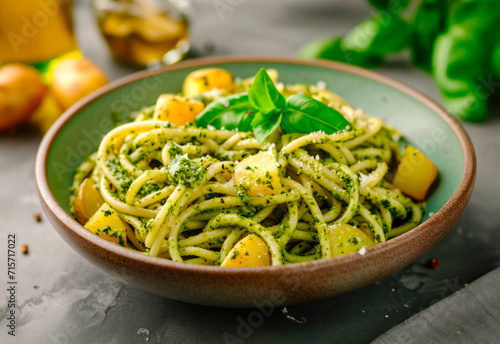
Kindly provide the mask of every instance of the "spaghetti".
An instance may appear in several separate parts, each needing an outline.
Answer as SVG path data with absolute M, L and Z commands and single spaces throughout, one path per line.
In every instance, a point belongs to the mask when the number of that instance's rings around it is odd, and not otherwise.
M 253 233 L 266 243 L 272 266 L 331 257 L 381 243 L 418 225 L 422 218 L 424 203 L 416 203 L 392 185 L 388 177 L 400 158 L 400 149 L 395 139 L 399 134 L 380 120 L 353 108 L 331 92 L 312 86 L 296 85 L 279 87 L 282 94 L 294 94 L 307 88 L 307 93 L 339 111 L 351 124 L 351 128 L 329 135 L 319 131 L 304 135 L 285 135 L 279 131 L 265 142 L 259 143 L 251 132 L 197 127 L 191 122 L 181 127 L 168 122 L 151 119 L 151 111 L 144 111 L 132 122 L 118 126 L 104 137 L 97 152 L 82 164 L 75 176 L 75 191 L 87 176 L 104 201 L 126 225 L 126 238 L 120 244 L 148 255 L 194 264 L 221 265 L 241 239 Z M 259 153 L 272 161 L 266 165 L 258 161 L 252 165 L 245 161 Z M 241 182 L 241 172 L 255 177 L 255 168 L 265 172 L 262 177 Z M 263 191 L 252 194 L 248 188 L 260 186 Z

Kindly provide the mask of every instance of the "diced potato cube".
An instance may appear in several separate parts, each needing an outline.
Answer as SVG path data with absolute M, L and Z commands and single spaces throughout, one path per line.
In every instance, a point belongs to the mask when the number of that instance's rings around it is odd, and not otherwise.
M 248 267 L 271 266 L 269 250 L 266 242 L 254 234 L 250 234 L 239 241 L 228 254 L 221 265 L 221 267 Z
M 281 182 L 279 176 L 279 165 L 273 155 L 268 152 L 261 151 L 261 152 L 243 159 L 235 168 L 233 172 L 233 179 L 234 185 L 243 187 L 250 196 L 262 196 L 275 195 L 280 193 L 282 188 Z
M 95 187 L 93 182 L 90 178 L 86 178 L 79 187 L 77 196 L 74 203 L 74 214 L 77 221 L 82 225 L 86 223 L 92 216 L 102 205 L 104 202 L 101 196 Z
M 162 94 L 157 101 L 153 117 L 156 120 L 168 121 L 177 125 L 183 125 L 189 122 L 194 122 L 195 116 L 204 110 L 204 104 L 198 100 L 186 99 L 181 97 L 168 94 Z
M 182 87 L 183 95 L 188 98 L 191 98 L 201 93 L 215 89 L 221 89 L 231 91 L 234 87 L 234 79 L 231 73 L 223 69 L 217 68 L 206 68 L 191 72 L 185 79 Z
M 350 253 L 357 252 L 364 247 L 371 247 L 375 245 L 374 241 L 362 231 L 360 229 L 347 224 L 335 224 L 328 227 L 332 256 L 338 256 Z
M 402 159 L 397 169 L 393 183 L 395 187 L 401 190 L 405 194 L 413 198 L 418 201 L 423 201 L 429 188 L 437 177 L 437 168 L 425 155 L 415 148 L 409 145 L 405 149 Z
M 90 231 L 104 239 L 124 247 L 127 247 L 127 235 L 126 237 L 127 230 L 132 230 L 128 224 L 121 220 L 117 213 L 105 202 L 89 220 L 84 227 Z

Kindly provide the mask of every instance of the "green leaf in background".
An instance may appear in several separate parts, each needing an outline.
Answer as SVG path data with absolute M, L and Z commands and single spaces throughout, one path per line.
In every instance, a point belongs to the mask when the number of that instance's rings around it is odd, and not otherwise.
M 256 75 L 248 93 L 249 95 L 249 100 L 253 108 L 257 109 L 261 112 L 265 114 L 275 111 L 281 111 L 285 108 L 286 102 L 284 97 L 277 89 L 272 80 L 264 68 L 262 68 Z
M 259 111 L 255 114 L 251 124 L 255 136 L 259 143 L 263 142 L 279 127 L 282 121 L 283 115 L 281 111 L 276 111 L 266 114 Z
M 195 117 L 195 124 L 200 127 L 206 127 L 210 125 L 218 129 L 224 128 L 230 130 L 237 129 L 240 131 L 252 131 L 251 123 L 253 118 L 253 113 L 256 112 L 252 107 L 249 101 L 249 97 L 247 92 L 231 95 L 222 99 L 217 100 L 211 103 L 199 114 Z
M 308 96 L 297 94 L 287 97 L 287 107 L 281 123 L 282 130 L 286 133 L 302 133 L 306 134 L 321 130 L 328 134 L 333 134 L 346 128 L 350 123 L 346 120 L 342 114 L 330 107 Z

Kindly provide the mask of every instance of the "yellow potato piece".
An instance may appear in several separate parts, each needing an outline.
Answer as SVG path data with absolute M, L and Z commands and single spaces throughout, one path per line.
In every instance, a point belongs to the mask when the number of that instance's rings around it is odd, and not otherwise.
M 182 90 L 184 97 L 191 98 L 201 93 L 209 91 L 213 89 L 221 89 L 231 91 L 234 87 L 234 79 L 231 73 L 223 69 L 217 68 L 205 68 L 207 69 L 202 69 L 191 72 L 185 79 L 183 83 Z
M 336 224 L 328 226 L 328 231 L 332 252 L 332 256 L 338 256 L 350 253 L 357 252 L 364 247 L 371 247 L 375 245 L 374 241 L 362 231 L 360 229 L 347 224 Z
M 46 93 L 46 88 L 42 81 L 40 73 L 36 69 L 32 67 L 19 64 L 9 64 L 0 68 L 0 131 L 13 128 L 27 120 L 40 105 Z
M 84 227 L 95 234 L 106 240 L 127 248 L 127 239 L 126 232 L 131 229 L 129 225 L 121 220 L 115 211 L 105 202 L 89 220 Z
M 221 265 L 221 267 L 248 267 L 271 266 L 269 250 L 266 242 L 254 234 L 250 234 L 239 241 L 228 254 Z
M 204 110 L 204 104 L 198 100 L 187 99 L 169 94 L 162 94 L 157 101 L 153 117 L 156 120 L 168 121 L 179 126 L 186 124 L 188 122 L 194 122 L 195 116 Z
M 101 196 L 97 190 L 94 186 L 92 179 L 86 178 L 79 187 L 77 196 L 74 203 L 74 213 L 75 217 L 79 223 L 84 224 L 92 217 L 103 204 L 104 202 Z
M 281 182 L 279 176 L 279 165 L 273 155 L 267 152 L 261 151 L 261 152 L 243 159 L 235 168 L 233 172 L 233 181 L 235 185 L 242 186 L 250 196 L 262 196 L 275 195 L 280 193 L 282 188 Z
M 437 177 L 437 168 L 425 155 L 415 148 L 409 145 L 405 149 L 402 159 L 397 169 L 393 183 L 395 187 L 401 190 L 405 194 L 418 201 L 423 201 L 425 198 L 429 188 Z
M 61 61 L 54 66 L 52 74 L 52 82 L 51 87 L 52 93 L 58 103 L 64 110 L 68 108 L 79 100 L 96 90 L 107 84 L 108 80 L 104 72 L 91 61 L 84 58 L 69 58 Z

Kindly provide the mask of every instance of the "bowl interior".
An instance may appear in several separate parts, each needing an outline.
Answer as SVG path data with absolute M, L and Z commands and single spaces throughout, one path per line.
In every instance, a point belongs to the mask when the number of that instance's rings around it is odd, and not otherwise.
M 443 207 L 456 190 L 461 180 L 464 169 L 464 160 L 461 146 L 456 136 L 446 122 L 428 106 L 401 90 L 367 77 L 340 70 L 328 69 L 323 67 L 283 62 L 230 62 L 211 64 L 231 71 L 236 77 L 246 78 L 254 75 L 261 67 L 278 69 L 280 82 L 314 84 L 321 80 L 325 82 L 328 88 L 336 92 L 356 107 L 364 110 L 369 114 L 382 118 L 387 123 L 399 129 L 407 141 L 422 151 L 439 169 L 439 182 L 428 200 L 424 220 Z M 188 73 L 201 67 L 191 67 L 158 74 L 152 74 L 144 79 L 136 80 L 101 95 L 80 109 L 75 115 L 68 119 L 51 145 L 47 161 L 47 177 L 50 190 L 64 210 L 69 213 L 69 200 L 74 168 L 80 164 L 84 158 L 96 150 L 103 135 L 112 129 L 117 120 L 126 118 L 128 113 L 153 104 L 161 93 L 180 92 L 183 79 Z

